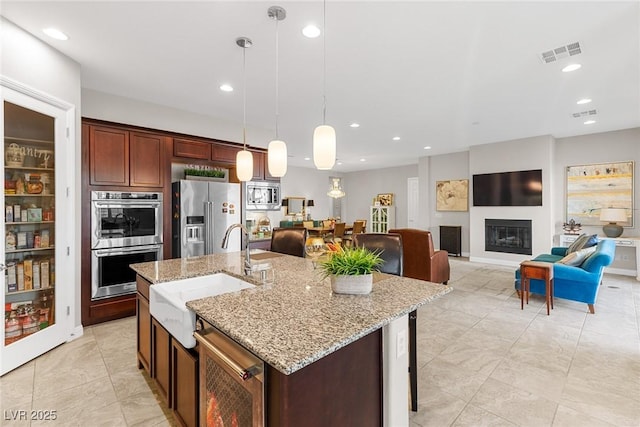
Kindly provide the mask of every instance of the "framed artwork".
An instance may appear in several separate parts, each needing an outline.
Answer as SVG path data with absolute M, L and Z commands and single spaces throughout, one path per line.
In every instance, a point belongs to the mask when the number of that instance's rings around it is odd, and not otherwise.
M 392 206 L 393 204 L 393 193 L 385 193 L 381 194 L 378 194 L 377 197 L 378 202 L 379 200 L 380 206 Z
M 628 221 L 622 226 L 633 226 L 634 166 L 633 160 L 628 162 L 607 163 L 572 166 L 566 167 L 566 221 L 572 220 L 583 225 L 602 225 L 599 217 L 601 208 L 622 208 L 626 210 Z
M 468 211 L 468 188 L 469 180 L 467 179 L 458 180 L 436 181 L 436 211 Z

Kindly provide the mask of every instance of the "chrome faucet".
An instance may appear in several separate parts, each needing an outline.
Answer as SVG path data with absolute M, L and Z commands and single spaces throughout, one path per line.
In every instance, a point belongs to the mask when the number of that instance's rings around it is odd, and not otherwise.
M 232 230 L 236 228 L 241 228 L 242 232 L 245 234 L 246 238 L 245 259 L 244 262 L 244 271 L 245 275 L 251 275 L 252 269 L 250 257 L 249 242 L 249 233 L 246 227 L 240 223 L 236 223 L 228 227 L 223 238 L 222 243 L 222 248 L 227 249 L 228 245 L 229 237 Z

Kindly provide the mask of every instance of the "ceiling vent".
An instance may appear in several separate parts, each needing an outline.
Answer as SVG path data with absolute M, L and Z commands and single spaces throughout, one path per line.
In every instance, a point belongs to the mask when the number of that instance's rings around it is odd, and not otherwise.
M 588 116 L 592 116 L 597 114 L 597 112 L 594 108 L 593 110 L 588 110 L 576 113 L 574 113 L 571 115 L 575 118 L 580 118 Z
M 543 63 L 551 63 L 564 58 L 577 55 L 581 53 L 581 48 L 579 42 L 575 42 L 570 44 L 556 48 L 555 49 L 543 52 L 539 55 Z

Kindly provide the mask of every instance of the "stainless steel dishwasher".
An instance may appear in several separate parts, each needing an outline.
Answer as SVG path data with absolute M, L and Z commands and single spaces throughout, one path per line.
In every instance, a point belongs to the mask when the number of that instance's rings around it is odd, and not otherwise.
M 201 328 L 193 334 L 198 342 L 200 383 L 200 403 L 199 408 L 201 425 L 213 426 L 222 425 L 245 427 L 264 427 L 264 362 L 206 322 L 200 319 Z

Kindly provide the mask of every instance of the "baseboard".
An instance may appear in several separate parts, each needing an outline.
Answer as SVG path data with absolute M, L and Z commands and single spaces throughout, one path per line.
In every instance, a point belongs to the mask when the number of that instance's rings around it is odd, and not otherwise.
M 636 272 L 635 270 L 627 269 L 613 268 L 605 267 L 605 268 L 604 272 L 610 274 L 616 274 L 620 275 L 636 277 Z
M 75 327 L 67 340 L 67 342 L 69 342 L 81 337 L 83 334 L 83 326 L 81 325 L 79 325 Z
M 478 257 L 469 257 L 469 261 L 472 262 L 483 263 L 488 264 L 505 266 L 510 267 L 519 267 L 521 261 L 512 261 L 501 259 L 484 258 Z

